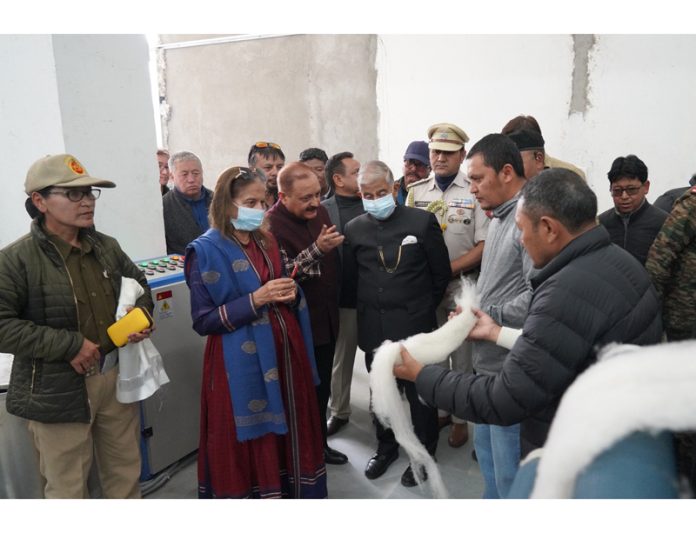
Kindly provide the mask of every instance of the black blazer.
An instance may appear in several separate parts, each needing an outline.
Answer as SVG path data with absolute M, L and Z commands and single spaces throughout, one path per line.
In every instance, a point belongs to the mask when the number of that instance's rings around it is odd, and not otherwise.
M 420 209 L 398 206 L 388 219 L 380 221 L 368 214 L 364 214 L 350 221 L 343 231 L 350 244 L 351 257 L 344 257 L 344 261 L 356 261 L 358 270 L 357 310 L 358 314 L 358 344 L 362 350 L 367 352 L 375 349 L 386 339 L 397 341 L 418 333 L 432 331 L 437 327 L 435 309 L 442 298 L 451 277 L 449 257 L 440 226 L 432 213 Z M 403 241 L 415 241 L 408 244 Z M 381 247 L 383 258 L 379 254 Z

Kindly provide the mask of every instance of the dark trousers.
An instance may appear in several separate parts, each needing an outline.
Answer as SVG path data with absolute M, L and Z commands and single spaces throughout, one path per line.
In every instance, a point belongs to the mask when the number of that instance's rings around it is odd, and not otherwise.
M 417 437 L 429 453 L 434 457 L 437 446 L 439 434 L 437 408 L 431 407 L 421 402 L 416 391 L 415 383 L 398 379 L 397 382 L 399 389 L 405 392 L 410 408 L 411 420 Z M 397 450 L 399 446 L 391 429 L 383 426 L 372 413 L 373 423 L 376 427 L 376 434 L 378 442 L 378 453 L 389 455 Z M 365 354 L 366 367 L 369 373 L 375 353 L 371 351 Z
M 321 428 L 325 446 L 327 441 L 327 436 L 326 432 L 327 412 L 331 388 L 331 379 L 335 346 L 335 340 L 328 344 L 318 345 L 314 347 L 316 366 L 320 382 L 316 389 L 318 402 Z

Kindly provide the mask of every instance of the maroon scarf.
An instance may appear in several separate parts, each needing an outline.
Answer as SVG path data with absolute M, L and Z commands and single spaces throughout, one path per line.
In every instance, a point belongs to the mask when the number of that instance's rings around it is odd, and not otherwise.
M 336 248 L 320 259 L 321 276 L 300 281 L 308 303 L 314 341 L 315 345 L 328 344 L 335 340 L 338 330 L 338 259 Z M 309 220 L 298 218 L 287 210 L 282 201 L 277 201 L 267 213 L 272 232 L 280 247 L 284 249 L 290 259 L 296 257 L 299 253 L 313 244 L 319 235 L 323 225 L 332 226 L 328 213 L 324 207 L 320 205 L 316 217 Z

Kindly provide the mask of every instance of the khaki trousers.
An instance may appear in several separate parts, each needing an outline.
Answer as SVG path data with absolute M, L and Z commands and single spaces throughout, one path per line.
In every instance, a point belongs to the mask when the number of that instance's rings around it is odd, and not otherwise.
M 331 415 L 343 419 L 348 419 L 351 413 L 350 404 L 350 393 L 355 357 L 357 349 L 357 310 L 350 308 L 339 308 L 339 332 L 335 347 L 331 383 L 330 409 Z
M 95 457 L 104 498 L 140 498 L 139 480 L 141 465 L 139 442 L 140 431 L 138 403 L 122 404 L 116 400 L 117 365 L 106 373 L 86 378 L 86 384 L 91 413 L 90 423 L 43 423 L 31 420 L 29 424 L 39 455 L 40 471 L 45 482 L 44 498 L 88 498 L 87 481 L 92 463 Z
M 444 368 L 458 371 L 464 373 L 471 373 L 473 369 L 472 362 L 472 347 L 470 343 L 465 342 L 449 355 L 447 359 L 438 364 Z M 436 309 L 436 315 L 438 327 L 446 323 L 448 319 L 449 313 L 455 310 L 456 304 L 453 299 L 459 292 L 461 288 L 461 283 L 459 278 L 450 282 L 441 303 Z M 443 417 L 449 414 L 446 410 L 438 410 L 438 416 Z M 464 423 L 465 421 L 456 417 L 452 416 L 453 423 Z

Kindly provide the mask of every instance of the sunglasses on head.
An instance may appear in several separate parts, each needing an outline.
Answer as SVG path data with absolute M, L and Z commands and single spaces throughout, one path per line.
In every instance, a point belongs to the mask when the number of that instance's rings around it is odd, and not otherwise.
M 255 171 L 252 170 L 246 167 L 239 167 L 237 174 L 232 177 L 232 181 L 234 181 L 241 178 L 244 179 L 249 179 L 255 177 L 256 175 Z
M 281 150 L 281 146 L 275 143 L 263 141 L 258 141 L 260 142 L 256 142 L 254 146 L 261 149 L 267 148 L 269 147 L 274 149 Z

